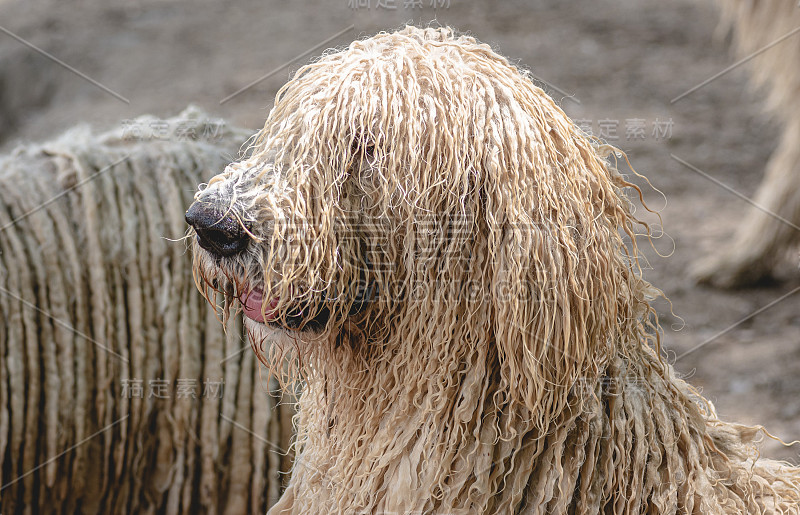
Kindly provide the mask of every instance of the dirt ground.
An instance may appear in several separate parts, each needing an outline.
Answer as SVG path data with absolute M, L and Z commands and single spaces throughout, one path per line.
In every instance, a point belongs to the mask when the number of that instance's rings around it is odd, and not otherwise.
M 798 287 L 797 255 L 787 256 L 780 281 L 768 287 L 730 292 L 695 286 L 686 272 L 693 261 L 718 249 L 752 207 L 677 161 L 683 160 L 749 197 L 761 179 L 762 169 L 775 144 L 779 127 L 761 112 L 763 93 L 747 87 L 747 66 L 740 66 L 672 104 L 671 100 L 735 62 L 724 35 L 717 31 L 718 15 L 711 0 L 546 0 L 487 2 L 459 0 L 336 0 L 332 2 L 261 0 L 115 0 L 111 2 L 0 0 L 0 94 L 0 149 L 7 151 L 20 141 L 43 140 L 81 122 L 106 129 L 141 114 L 174 115 L 191 102 L 232 124 L 259 129 L 278 89 L 297 68 L 325 48 L 343 46 L 356 37 L 396 28 L 407 22 L 428 23 L 432 20 L 470 33 L 531 70 L 568 113 L 582 125 L 626 151 L 635 169 L 647 176 L 666 199 L 650 188 L 644 191 L 649 204 L 660 211 L 667 236 L 655 241 L 645 276 L 671 298 L 674 316 L 665 301 L 657 303 L 664 328 L 663 344 L 675 366 L 715 404 L 721 417 L 764 426 L 784 440 L 800 439 L 800 292 L 748 317 Z M 768 440 L 764 453 L 799 463 L 800 443 L 788 449 Z M 19 42 L 7 30 L 91 78 L 96 85 Z M 222 103 L 223 99 L 261 77 L 256 85 Z

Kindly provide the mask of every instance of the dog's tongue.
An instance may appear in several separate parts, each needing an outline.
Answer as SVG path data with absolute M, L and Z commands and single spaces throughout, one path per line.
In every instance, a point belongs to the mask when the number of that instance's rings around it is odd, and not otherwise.
M 274 310 L 280 299 L 276 297 L 271 299 L 265 304 L 263 297 L 263 290 L 260 288 L 256 288 L 244 293 L 240 299 L 242 303 L 244 315 L 253 320 L 260 323 L 274 319 Z

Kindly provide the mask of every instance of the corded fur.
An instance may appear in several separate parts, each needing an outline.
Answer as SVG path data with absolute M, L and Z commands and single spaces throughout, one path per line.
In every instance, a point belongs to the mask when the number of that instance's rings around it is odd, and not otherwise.
M 275 409 L 275 399 L 266 395 L 256 361 L 250 352 L 241 353 L 241 320 L 230 320 L 226 337 L 213 311 L 197 296 L 190 275 L 191 261 L 183 241 L 168 241 L 185 233 L 183 214 L 195 185 L 234 156 L 244 133 L 216 123 L 194 108 L 171 120 L 141 117 L 121 129 L 98 135 L 79 127 L 46 144 L 25 146 L 0 159 L 0 399 L 0 513 L 186 513 L 200 509 L 205 513 L 261 513 L 279 497 L 281 455 L 265 441 L 289 441 L 282 426 L 291 415 L 287 408 Z M 150 380 L 169 380 L 164 399 L 153 396 Z M 177 381 L 186 379 L 196 398 L 176 392 Z M 204 395 L 205 380 L 225 383 Z M 141 393 L 132 392 L 134 378 L 140 380 Z
M 732 29 L 738 56 L 752 60 L 748 65 L 753 73 L 754 82 L 766 92 L 765 104 L 782 126 L 782 135 L 764 170 L 764 177 L 754 196 L 754 202 L 762 209 L 753 209 L 738 227 L 734 237 L 717 253 L 703 260 L 695 267 L 694 274 L 700 281 L 724 287 L 737 287 L 753 285 L 771 277 L 776 267 L 787 258 L 797 267 L 800 236 L 800 116 L 800 43 L 800 7 L 795 0 L 718 0 L 723 9 L 724 26 Z

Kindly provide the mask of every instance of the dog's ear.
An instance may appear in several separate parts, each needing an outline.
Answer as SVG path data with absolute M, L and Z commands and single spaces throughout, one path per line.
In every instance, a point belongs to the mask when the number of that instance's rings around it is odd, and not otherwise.
M 543 429 L 576 399 L 575 391 L 597 381 L 619 339 L 636 333 L 641 303 L 638 277 L 633 273 L 631 259 L 619 231 L 627 231 L 629 215 L 627 206 L 612 178 L 612 172 L 590 143 L 584 138 L 574 141 L 546 141 L 555 151 L 539 157 L 540 167 L 518 168 L 487 176 L 485 189 L 489 243 L 488 255 L 493 257 L 491 285 L 495 343 L 500 363 L 501 391 L 506 392 L 513 411 L 527 413 L 532 423 Z

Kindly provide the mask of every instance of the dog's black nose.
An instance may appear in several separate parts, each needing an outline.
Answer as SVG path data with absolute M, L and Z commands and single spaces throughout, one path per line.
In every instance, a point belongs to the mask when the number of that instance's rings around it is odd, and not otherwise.
M 246 249 L 250 240 L 248 232 L 249 228 L 248 224 L 243 225 L 237 218 L 229 214 L 228 210 L 213 203 L 196 201 L 190 207 L 185 214 L 185 221 L 195 229 L 199 244 L 202 248 L 219 256 L 225 257 L 237 254 Z

